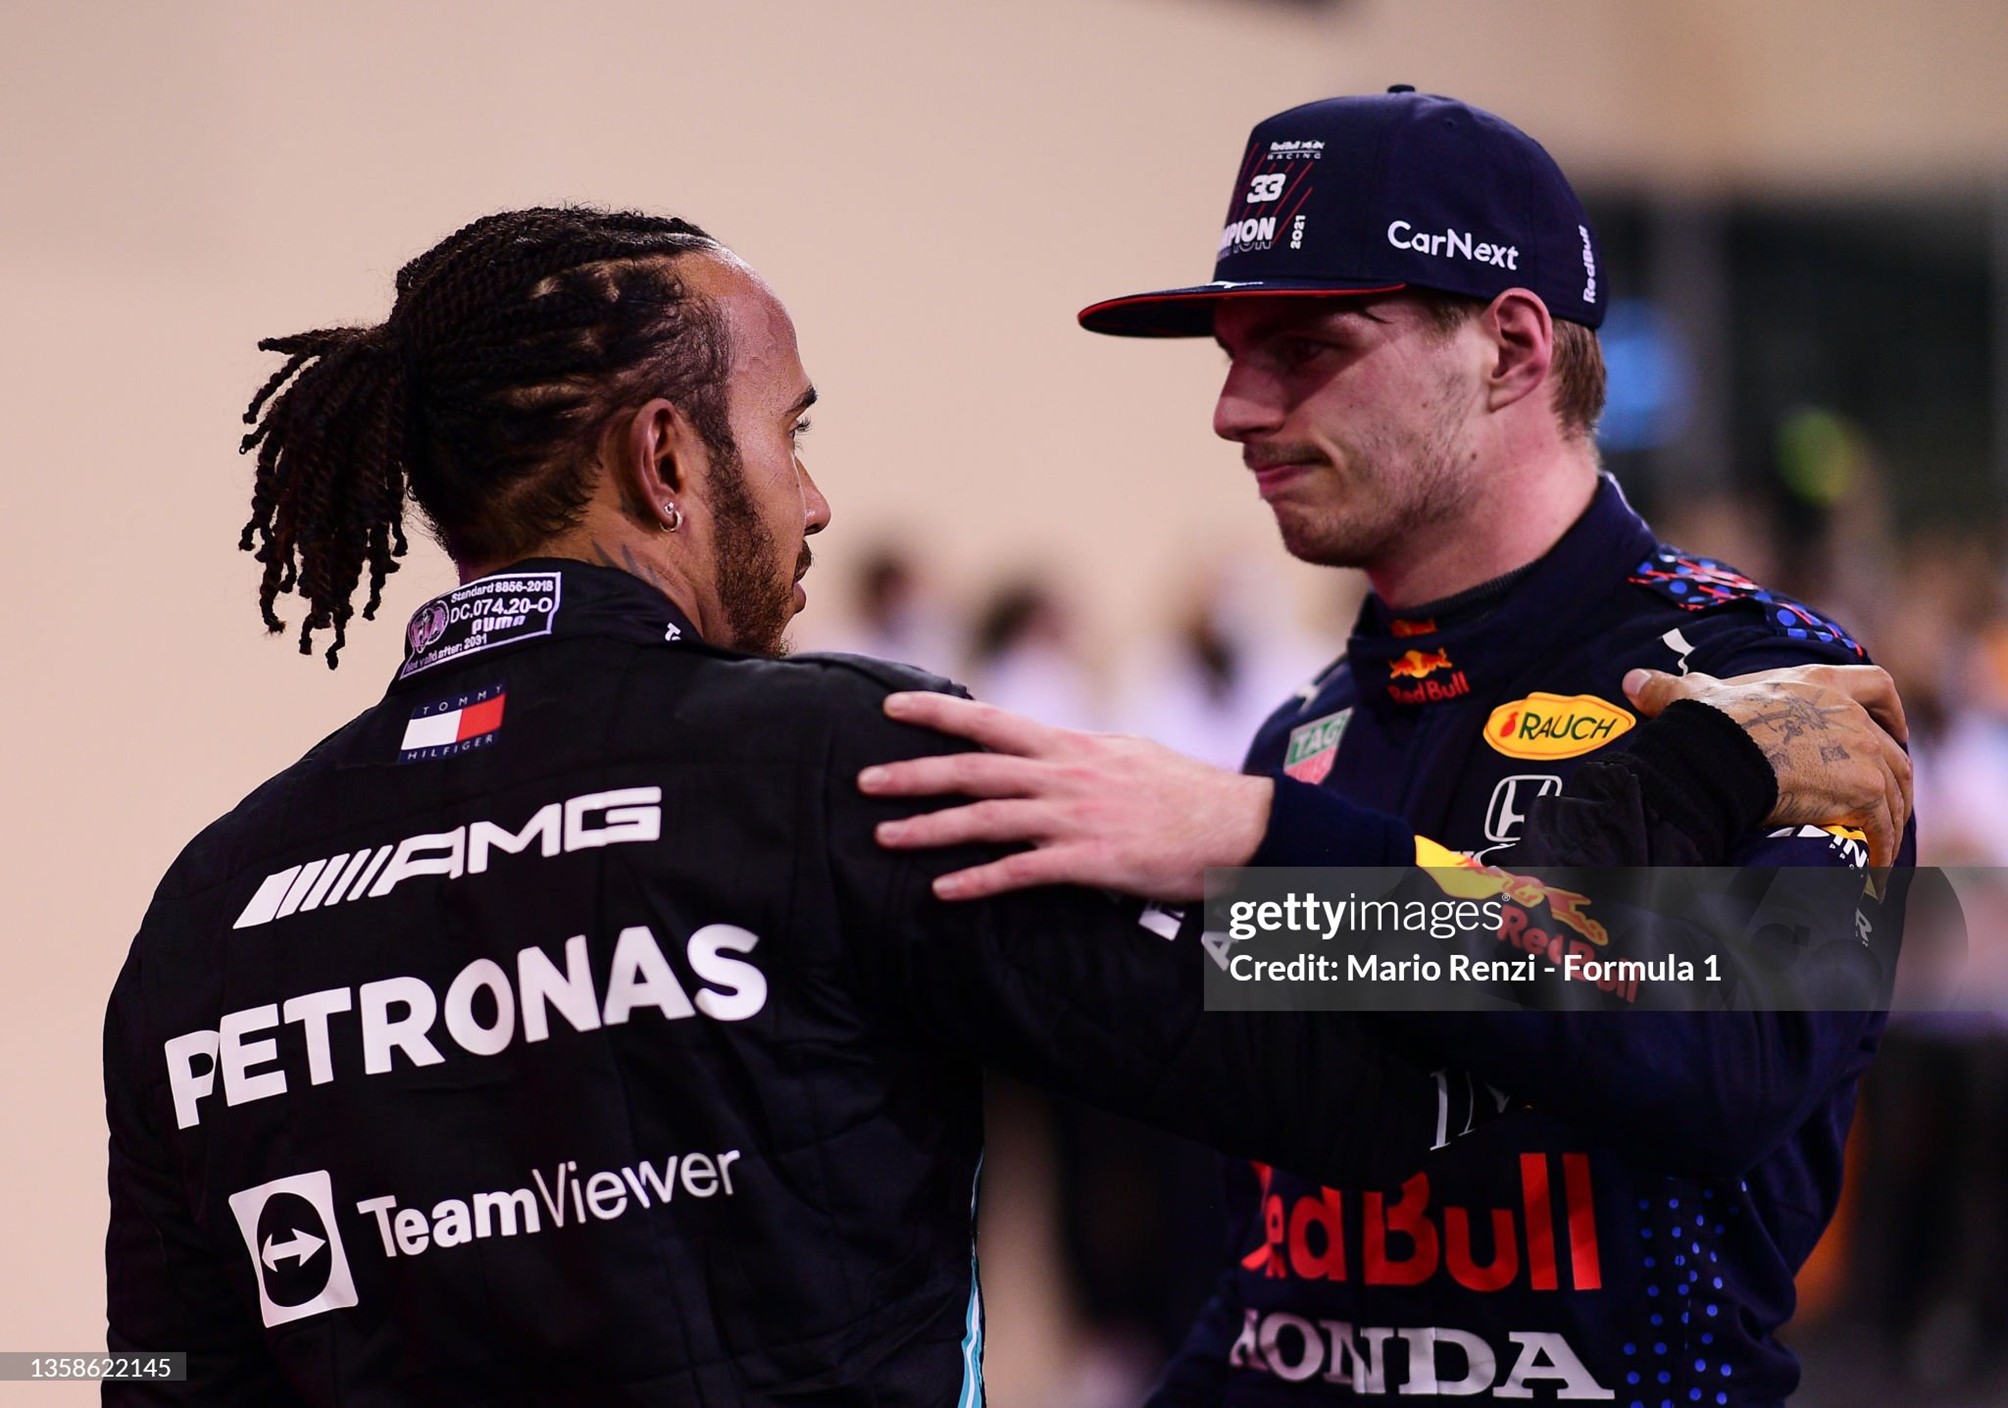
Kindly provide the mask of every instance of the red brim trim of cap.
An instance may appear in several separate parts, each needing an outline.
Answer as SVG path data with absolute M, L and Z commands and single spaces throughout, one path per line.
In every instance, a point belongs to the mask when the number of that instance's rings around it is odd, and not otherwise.
M 1365 287 L 1297 286 L 1275 283 L 1262 286 L 1218 290 L 1204 286 L 1134 295 L 1094 304 L 1080 311 L 1076 319 L 1085 330 L 1112 336 L 1143 337 L 1204 337 L 1213 335 L 1213 307 L 1228 300 L 1287 297 L 1309 298 L 1359 296 L 1397 292 L 1409 286 L 1404 283 Z

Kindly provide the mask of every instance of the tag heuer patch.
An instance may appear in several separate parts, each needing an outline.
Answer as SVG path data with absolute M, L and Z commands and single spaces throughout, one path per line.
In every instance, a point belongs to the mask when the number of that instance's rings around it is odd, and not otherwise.
M 1289 735 L 1283 771 L 1288 777 L 1311 784 L 1322 782 L 1329 774 L 1352 711 L 1348 708 L 1296 728 Z

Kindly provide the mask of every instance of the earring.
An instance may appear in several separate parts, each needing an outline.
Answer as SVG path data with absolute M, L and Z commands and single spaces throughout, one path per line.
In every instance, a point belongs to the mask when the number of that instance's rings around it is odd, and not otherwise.
M 661 527 L 662 531 L 674 533 L 681 527 L 683 520 L 683 515 L 679 507 L 672 502 L 668 502 L 663 505 L 665 517 Z

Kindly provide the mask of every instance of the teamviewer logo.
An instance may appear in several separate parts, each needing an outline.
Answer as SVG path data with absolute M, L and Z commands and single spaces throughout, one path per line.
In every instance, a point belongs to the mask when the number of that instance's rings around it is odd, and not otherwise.
M 258 1282 L 263 1323 L 268 1328 L 322 1312 L 356 1305 L 358 1300 L 336 1222 L 331 1181 L 325 1170 L 274 1180 L 230 1195 L 229 1202 L 252 1260 Z

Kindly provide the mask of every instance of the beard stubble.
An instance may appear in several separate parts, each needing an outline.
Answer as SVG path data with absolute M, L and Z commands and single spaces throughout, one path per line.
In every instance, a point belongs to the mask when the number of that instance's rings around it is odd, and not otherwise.
M 793 615 L 793 586 L 813 558 L 805 542 L 794 564 L 784 563 L 773 534 L 760 516 L 746 484 L 744 464 L 736 444 L 714 448 L 711 488 L 719 594 L 731 636 L 731 648 L 778 659 L 788 652 L 785 633 Z
M 1344 475 L 1337 490 L 1341 502 L 1292 511 L 1287 504 L 1277 504 L 1278 525 L 1286 550 L 1301 560 L 1323 566 L 1371 569 L 1402 554 L 1405 539 L 1457 521 L 1471 500 L 1469 457 L 1462 446 L 1462 418 L 1451 395 L 1455 383 L 1446 383 L 1439 403 L 1442 410 L 1418 437 L 1399 437 L 1384 430 L 1367 436 L 1349 460 L 1351 472 Z M 1289 452 L 1275 451 L 1269 457 L 1281 463 Z

